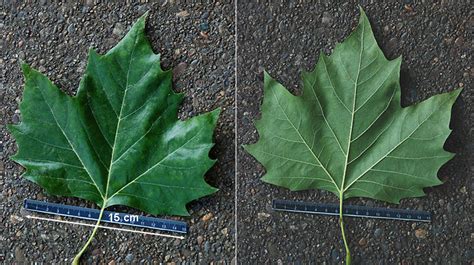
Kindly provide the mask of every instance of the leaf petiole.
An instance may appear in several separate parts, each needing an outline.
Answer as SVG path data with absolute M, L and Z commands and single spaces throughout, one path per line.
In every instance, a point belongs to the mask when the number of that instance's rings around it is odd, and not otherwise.
M 346 254 L 346 265 L 350 265 L 351 263 L 351 256 L 350 251 L 346 238 L 344 229 L 343 214 L 343 197 L 341 193 L 339 200 L 339 222 L 341 230 L 341 232 L 345 248 Z
M 75 257 L 72 263 L 72 265 L 78 265 L 81 257 L 82 255 L 88 247 L 95 235 L 99 227 L 105 207 L 106 207 L 106 203 L 104 202 L 102 207 L 101 208 L 98 219 L 94 228 L 88 240 L 79 252 Z

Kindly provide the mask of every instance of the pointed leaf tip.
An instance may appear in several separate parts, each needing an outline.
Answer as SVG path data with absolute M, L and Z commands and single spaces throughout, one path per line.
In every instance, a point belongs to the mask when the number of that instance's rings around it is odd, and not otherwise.
M 26 76 L 30 73 L 31 69 L 30 65 L 25 62 L 22 61 L 20 65 L 22 71 L 24 76 Z
M 366 14 L 363 8 L 359 5 L 359 9 L 360 13 L 359 18 L 359 24 L 365 23 L 369 23 L 370 26 L 370 23 Z
M 147 12 L 143 12 L 145 13 L 141 15 L 140 18 L 145 18 L 146 19 L 150 13 L 150 10 L 145 11 Z
M 461 94 L 464 89 L 463 87 L 460 87 L 455 89 L 450 93 L 453 93 L 455 98 L 456 98 Z
M 141 15 L 137 21 L 133 24 L 132 28 L 133 28 L 137 27 L 138 29 L 143 30 L 145 29 L 146 21 L 149 14 L 149 11 L 147 11 L 142 15 Z
M 267 86 L 275 79 L 265 70 L 264 71 L 264 87 L 266 90 Z
M 211 118 L 212 116 L 211 120 L 212 119 L 211 123 L 215 126 L 216 125 L 218 120 L 221 113 L 221 108 L 219 107 L 215 109 L 210 112 Z
M 218 107 L 213 110 L 211 112 L 218 116 L 219 116 L 222 110 L 222 108 L 220 107 Z

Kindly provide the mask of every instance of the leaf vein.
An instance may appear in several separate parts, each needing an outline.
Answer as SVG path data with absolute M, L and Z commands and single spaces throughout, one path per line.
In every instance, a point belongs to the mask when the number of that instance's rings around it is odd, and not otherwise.
M 271 153 L 266 152 L 261 150 L 256 150 L 256 151 L 264 154 L 267 155 L 275 157 L 286 160 L 298 163 L 307 164 L 312 166 L 323 167 L 319 164 L 316 164 L 300 160 L 294 159 L 279 155 Z
M 321 166 L 325 172 L 329 177 L 332 181 L 336 187 L 336 189 L 338 189 L 337 185 L 334 180 L 334 179 L 324 166 L 323 166 L 318 157 L 317 158 L 313 151 L 308 145 L 303 137 L 300 133 L 295 127 L 294 125 L 290 120 L 288 116 L 282 107 L 280 103 L 278 98 L 276 96 L 274 91 L 272 89 L 272 93 L 276 100 L 278 105 L 282 111 L 285 116 L 287 120 L 295 130 L 308 149 L 309 149 L 311 153 L 316 160 Z
M 201 127 L 197 133 L 182 145 L 176 149 L 172 152 L 168 154 L 154 165 L 141 174 L 130 182 L 125 185 L 118 190 L 112 195 L 108 198 L 111 198 L 118 194 L 127 187 L 132 184 L 143 176 L 145 175 L 156 167 L 160 165 L 162 162 L 166 160 L 171 156 L 178 151 L 197 137 L 203 129 L 203 127 Z
M 324 58 L 324 56 L 322 56 L 322 60 L 326 74 L 330 83 L 332 90 L 338 100 L 346 110 L 350 113 L 350 111 L 349 109 L 343 102 L 340 98 L 336 91 L 330 75 L 327 68 L 326 62 Z M 314 87 L 314 82 L 311 88 L 313 91 Z
M 30 162 L 30 163 L 43 162 L 49 163 L 60 164 L 65 166 L 72 167 L 80 169 L 85 169 L 81 166 L 79 166 L 71 164 L 58 161 L 47 160 L 43 159 L 21 159 L 21 161 Z
M 36 87 L 39 92 L 40 90 L 40 93 L 44 101 L 48 107 L 53 118 L 58 127 L 71 147 L 71 148 L 76 155 L 78 159 L 81 163 L 82 164 L 84 169 L 87 173 L 91 180 L 93 181 L 94 185 L 101 196 L 103 199 L 105 195 L 103 195 L 94 179 L 77 152 L 69 139 L 63 129 L 60 125 L 51 107 L 45 97 L 42 90 L 38 87 Z
M 401 145 L 408 139 L 410 138 L 410 136 L 418 130 L 440 107 L 440 106 L 444 105 L 445 102 L 443 102 L 439 104 L 437 109 L 435 110 L 418 125 L 406 138 L 396 145 L 384 155 L 377 161 L 372 165 L 365 171 L 357 177 L 344 189 L 347 190 L 351 185 L 357 181 L 358 181 L 370 170 L 380 162 L 384 159 L 391 153 Z M 451 98 L 449 98 L 445 101 L 447 101 Z
M 335 134 L 324 113 L 324 111 L 319 100 L 319 99 L 314 90 L 314 86 L 316 82 L 316 78 L 312 83 L 311 88 L 313 89 L 311 89 L 321 111 L 322 116 L 329 129 L 330 130 L 339 146 L 340 149 L 344 155 L 346 154 L 343 149 L 341 144 L 339 140 Z M 286 112 L 285 115 L 286 117 Z M 287 119 L 288 121 L 288 116 Z

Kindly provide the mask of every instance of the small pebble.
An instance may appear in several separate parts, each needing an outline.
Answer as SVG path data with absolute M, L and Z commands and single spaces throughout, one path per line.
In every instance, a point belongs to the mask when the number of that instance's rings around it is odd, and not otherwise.
M 330 24 L 332 21 L 333 20 L 331 15 L 329 14 L 331 13 L 325 12 L 324 11 L 321 22 L 324 24 Z
M 73 24 L 70 24 L 67 28 L 68 33 L 73 34 L 71 33 L 75 33 L 75 28 Z
M 212 213 L 208 213 L 204 215 L 201 219 L 202 221 L 206 222 L 212 219 L 213 218 L 213 214 Z
M 177 13 L 176 12 L 176 16 L 181 18 L 185 18 L 189 16 L 189 12 L 185 10 L 181 11 Z
M 340 261 L 340 256 L 339 252 L 335 249 L 332 249 L 331 252 L 331 258 L 334 263 L 338 263 L 339 259 Z
M 427 230 L 420 228 L 416 230 L 415 231 L 415 236 L 419 239 L 424 239 L 426 238 L 428 234 Z
M 22 264 L 25 263 L 26 259 L 25 261 L 24 251 L 19 247 L 16 247 L 14 252 L 15 254 L 15 260 L 18 264 Z
M 228 228 L 225 228 L 221 230 L 221 233 L 225 236 L 229 235 L 228 234 Z
M 201 32 L 208 32 L 210 28 L 208 23 L 206 22 L 201 22 L 199 27 Z
M 13 123 L 15 124 L 19 123 L 20 119 L 20 115 L 15 113 L 12 118 Z
M 379 228 L 375 228 L 377 229 L 374 231 L 374 236 L 377 237 L 377 238 L 382 236 L 383 234 L 383 229 Z
M 26 57 L 25 52 L 21 51 L 19 52 L 18 53 L 18 57 L 22 60 L 24 60 Z
M 209 12 L 203 12 L 201 15 L 201 19 L 207 19 L 209 16 Z
M 268 213 L 261 212 L 257 214 L 257 217 L 260 219 L 265 219 L 270 217 L 270 214 Z
M 122 36 L 124 31 L 124 26 L 120 23 L 116 23 L 113 29 L 112 33 L 117 36 Z
M 176 78 L 182 75 L 185 71 L 187 67 L 187 63 L 183 62 L 179 63 L 173 70 L 173 77 Z
M 457 37 L 454 42 L 454 44 L 458 46 L 462 46 L 464 43 L 464 39 L 461 35 L 460 37 Z
M 204 250 L 207 254 L 208 253 L 210 249 L 210 245 L 209 241 L 206 241 L 204 244 Z
M 131 263 L 133 262 L 134 258 L 134 257 L 132 253 L 130 253 L 126 255 L 125 260 L 126 262 Z

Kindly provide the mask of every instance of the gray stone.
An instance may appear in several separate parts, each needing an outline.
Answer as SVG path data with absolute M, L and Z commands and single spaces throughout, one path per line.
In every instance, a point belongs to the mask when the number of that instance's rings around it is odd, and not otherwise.
M 131 253 L 130 253 L 126 255 L 125 260 L 126 262 L 131 263 L 134 261 L 134 255 Z
M 125 31 L 123 24 L 121 23 L 116 23 L 113 29 L 112 33 L 117 36 L 122 36 L 124 33 L 124 29 Z
M 383 229 L 380 228 L 376 228 L 374 232 L 374 236 L 377 238 L 378 238 L 382 236 L 384 232 Z
M 76 29 L 75 31 L 75 28 L 73 24 L 70 24 L 67 28 L 68 33 L 72 34 L 75 33 Z

